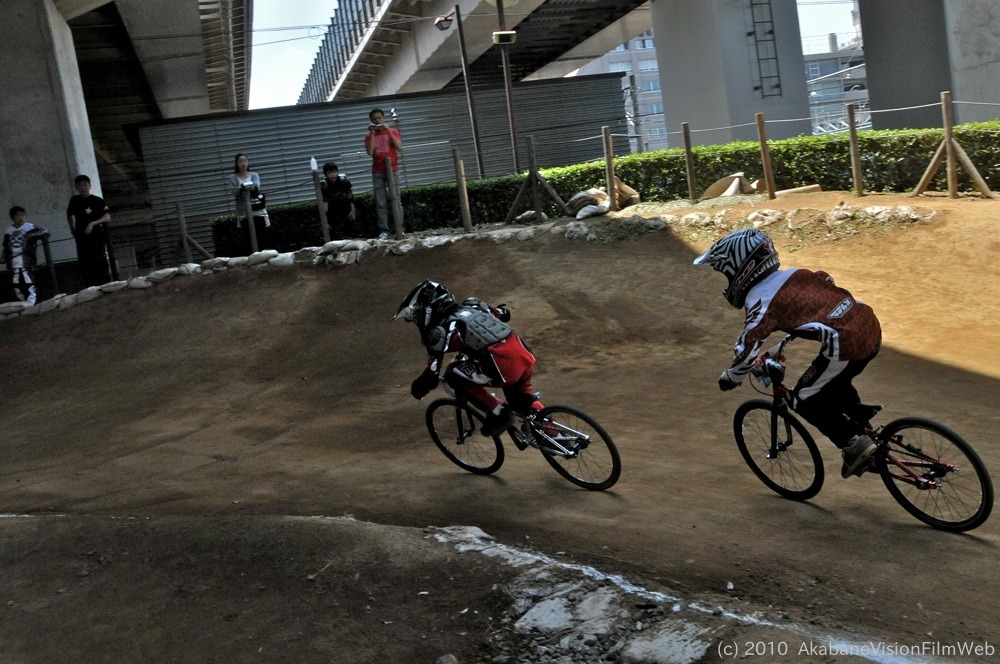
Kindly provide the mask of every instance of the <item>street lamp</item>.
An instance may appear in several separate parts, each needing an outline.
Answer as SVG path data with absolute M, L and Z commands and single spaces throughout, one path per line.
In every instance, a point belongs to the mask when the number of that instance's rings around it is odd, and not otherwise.
M 517 4 L 519 0 L 507 0 L 506 4 L 504 0 L 485 0 L 490 4 L 497 7 L 499 31 L 493 33 L 493 43 L 501 45 L 501 51 L 507 109 L 508 113 L 509 127 L 515 171 L 520 171 L 520 165 L 517 144 L 517 134 L 512 92 L 509 50 L 509 45 L 515 41 L 515 32 L 507 30 L 505 21 L 504 10 L 505 4 L 509 7 Z
M 445 31 L 450 28 L 453 20 L 457 22 L 460 48 L 462 70 L 475 151 L 480 178 L 485 177 L 485 173 L 477 121 L 475 112 L 468 67 L 468 61 L 462 21 L 459 6 L 456 4 L 451 12 L 446 15 L 438 16 L 433 23 L 440 30 Z

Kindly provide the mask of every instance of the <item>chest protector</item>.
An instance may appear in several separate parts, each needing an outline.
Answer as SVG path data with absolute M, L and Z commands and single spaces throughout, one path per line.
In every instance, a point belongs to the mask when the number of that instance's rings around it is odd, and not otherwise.
M 464 344 L 473 351 L 481 351 L 488 347 L 505 339 L 512 333 L 512 328 L 490 314 L 477 309 L 463 307 L 453 314 L 453 320 L 459 324 Z M 464 325 L 464 332 L 460 327 Z

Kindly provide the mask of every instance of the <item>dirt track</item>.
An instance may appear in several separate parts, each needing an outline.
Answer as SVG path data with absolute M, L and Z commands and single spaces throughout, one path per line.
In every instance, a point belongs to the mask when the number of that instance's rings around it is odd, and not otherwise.
M 783 611 L 803 622 L 851 629 L 904 643 L 995 640 L 1000 622 L 1000 516 L 967 536 L 946 535 L 919 524 L 894 503 L 876 477 L 840 481 L 834 447 L 827 442 L 828 480 L 822 494 L 804 505 L 778 499 L 751 475 L 732 443 L 731 415 L 750 390 L 721 394 L 715 386 L 743 317 L 721 298 L 722 277 L 689 265 L 708 236 L 655 232 L 604 242 L 545 237 L 526 242 L 466 241 L 401 257 L 368 255 L 361 264 L 337 270 L 269 268 L 174 279 L 149 291 L 120 293 L 64 311 L 0 322 L 4 385 L 0 513 L 33 516 L 0 520 L 0 662 L 332 661 L 425 662 L 450 652 L 472 662 L 506 600 L 496 587 L 512 574 L 506 567 L 424 549 L 421 531 L 390 529 L 384 534 L 301 517 L 352 515 L 361 520 L 406 527 L 476 525 L 506 544 L 523 545 L 693 596 L 727 594 L 732 602 Z M 999 479 L 1000 273 L 995 262 L 1000 202 L 878 196 L 863 204 L 931 206 L 942 211 L 932 223 L 807 243 L 777 238 L 784 264 L 826 269 L 877 311 L 886 333 L 882 354 L 858 382 L 863 397 L 887 404 L 881 422 L 909 413 L 938 419 L 965 435 Z M 613 491 L 590 494 L 563 481 L 534 453 L 508 449 L 508 461 L 495 477 L 476 477 L 450 464 L 427 440 L 422 407 L 407 392 L 424 359 L 414 328 L 388 320 L 408 288 L 431 276 L 462 296 L 473 294 L 512 306 L 515 326 L 541 358 L 535 376 L 546 401 L 577 405 L 599 419 L 618 442 L 625 468 Z M 849 196 L 825 193 L 756 205 L 828 208 Z M 326 574 L 305 580 L 331 562 Z

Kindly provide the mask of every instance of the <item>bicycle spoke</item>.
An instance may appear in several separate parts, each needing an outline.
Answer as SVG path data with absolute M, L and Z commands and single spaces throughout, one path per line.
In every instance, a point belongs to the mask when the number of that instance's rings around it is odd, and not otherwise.
M 770 440 L 770 425 L 766 418 L 748 418 L 744 423 L 744 435 L 750 439 L 746 442 L 750 448 L 751 441 L 756 441 L 756 452 L 752 452 L 755 458 L 760 464 L 768 466 L 767 474 L 775 478 L 781 484 L 789 487 L 808 486 L 812 481 L 814 473 L 809 460 L 808 451 L 803 445 L 795 446 L 793 440 L 786 436 L 779 438 L 775 447 Z M 748 436 L 747 427 L 752 428 L 752 435 Z
M 762 400 L 750 400 L 739 408 L 734 419 L 734 429 L 737 445 L 747 464 L 764 484 L 784 497 L 799 500 L 806 500 L 816 495 L 821 488 L 824 478 L 822 459 L 812 439 L 799 422 L 786 412 L 778 413 L 776 424 L 776 439 L 772 435 L 772 412 L 770 403 Z
M 436 446 L 455 464 L 468 471 L 478 474 L 489 474 L 499 469 L 504 460 L 503 447 L 498 436 L 488 437 L 480 435 L 479 431 L 484 417 L 465 404 L 460 404 L 454 399 L 441 399 L 429 405 L 426 416 L 426 421 L 429 432 Z
M 932 422 L 918 418 L 906 418 L 889 424 L 883 435 L 889 439 L 889 447 L 882 477 L 892 496 L 912 515 L 936 528 L 961 532 L 977 527 L 989 517 L 993 501 L 992 484 L 985 467 L 970 445 L 951 431 Z M 897 464 L 907 470 L 898 469 Z
M 606 489 L 616 483 L 620 475 L 621 463 L 617 448 L 602 427 L 582 411 L 564 406 L 552 406 L 543 410 L 534 424 L 535 434 L 540 440 L 542 453 L 551 466 L 568 480 L 587 489 L 596 490 Z

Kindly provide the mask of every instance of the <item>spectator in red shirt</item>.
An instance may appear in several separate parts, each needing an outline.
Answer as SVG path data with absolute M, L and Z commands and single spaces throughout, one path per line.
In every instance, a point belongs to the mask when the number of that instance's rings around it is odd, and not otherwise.
M 372 157 L 372 174 L 373 188 L 376 204 L 379 239 L 390 238 L 387 190 L 388 186 L 388 176 L 386 170 L 386 159 L 390 160 L 393 173 L 391 196 L 398 201 L 400 191 L 398 173 L 399 152 L 403 147 L 400 132 L 387 124 L 382 109 L 376 108 L 369 113 L 370 124 L 368 132 L 365 137 L 366 152 Z

